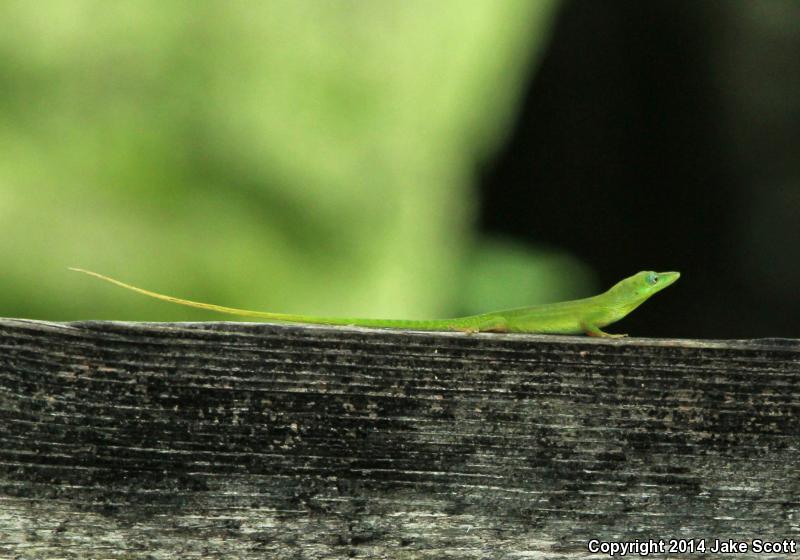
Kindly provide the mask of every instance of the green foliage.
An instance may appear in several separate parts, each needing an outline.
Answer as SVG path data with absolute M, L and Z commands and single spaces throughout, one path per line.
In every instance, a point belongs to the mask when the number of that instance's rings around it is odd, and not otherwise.
M 505 239 L 489 239 L 481 240 L 475 244 L 473 253 L 465 262 L 465 279 L 463 296 L 461 300 L 463 307 L 458 313 L 466 315 L 482 313 L 487 311 L 529 306 L 533 303 L 547 303 L 580 298 L 595 295 L 598 285 L 594 280 L 592 272 L 577 259 L 559 251 L 537 247 L 530 247 Z
M 167 320 L 209 318 L 207 314 L 139 299 L 66 271 L 67 265 L 94 269 L 164 292 L 241 307 L 322 314 L 352 314 L 408 317 L 441 315 L 467 304 L 460 300 L 464 256 L 471 253 L 474 201 L 473 170 L 497 148 L 513 115 L 521 86 L 546 36 L 555 1 L 492 0 L 425 2 L 355 1 L 189 2 L 52 0 L 40 2 L 4 2 L 0 10 L 0 80 L 0 256 L 4 265 L 1 314 L 55 319 L 102 318 Z

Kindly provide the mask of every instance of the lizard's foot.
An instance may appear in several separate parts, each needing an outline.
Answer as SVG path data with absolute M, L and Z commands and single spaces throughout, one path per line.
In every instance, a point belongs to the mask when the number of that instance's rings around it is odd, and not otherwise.
M 474 322 L 474 323 L 468 326 L 464 326 L 454 327 L 455 330 L 469 334 L 473 334 L 481 332 L 502 333 L 508 332 L 508 325 L 504 318 L 492 318 Z
M 477 332 L 498 333 L 506 333 L 509 331 L 507 322 L 504 318 L 498 317 L 493 317 L 482 320 L 476 325 L 473 327 Z
M 614 334 L 605 332 L 595 325 L 588 324 L 586 323 L 582 323 L 581 326 L 584 331 L 586 335 L 595 337 L 608 338 L 620 338 L 627 337 L 627 334 Z

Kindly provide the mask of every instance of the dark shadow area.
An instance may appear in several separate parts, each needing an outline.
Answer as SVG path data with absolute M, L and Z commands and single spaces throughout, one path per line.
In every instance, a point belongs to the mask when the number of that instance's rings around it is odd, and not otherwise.
M 680 270 L 684 277 L 668 296 L 649 302 L 647 313 L 634 313 L 618 330 L 637 334 L 716 338 L 796 335 L 800 330 L 800 297 L 797 290 L 787 292 L 769 271 L 800 283 L 797 243 L 775 249 L 778 240 L 797 239 L 800 220 L 790 219 L 800 207 L 800 170 L 785 148 L 800 139 L 800 58 L 784 48 L 797 43 L 800 5 L 781 3 L 787 9 L 783 22 L 768 19 L 772 15 L 753 11 L 753 4 L 681 1 L 568 2 L 562 7 L 547 54 L 528 88 L 516 125 L 503 151 L 482 176 L 482 223 L 484 231 L 557 247 L 578 256 L 595 269 L 606 286 L 640 269 Z M 779 93 L 781 117 L 761 120 L 760 104 Z M 740 72 L 743 63 L 759 66 L 759 56 L 781 72 Z M 761 170 L 773 170 L 767 181 Z

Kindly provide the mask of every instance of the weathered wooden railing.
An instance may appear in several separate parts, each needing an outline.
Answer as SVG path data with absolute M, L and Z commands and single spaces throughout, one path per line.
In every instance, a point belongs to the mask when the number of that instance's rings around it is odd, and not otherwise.
M 0 558 L 430 558 L 581 558 L 610 543 L 654 541 L 653 546 L 712 549 L 717 539 L 759 547 L 759 539 L 791 547 L 800 527 L 800 341 L 783 339 L 718 341 L 450 334 L 232 323 L 155 324 L 103 322 L 63 323 L 0 319 Z

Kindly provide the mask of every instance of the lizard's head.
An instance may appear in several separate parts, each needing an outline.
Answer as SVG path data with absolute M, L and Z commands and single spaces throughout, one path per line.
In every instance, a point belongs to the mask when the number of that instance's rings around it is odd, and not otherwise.
M 642 271 L 619 282 L 599 297 L 601 306 L 610 314 L 610 323 L 623 318 L 653 295 L 674 283 L 681 275 L 677 272 L 664 272 Z
M 612 287 L 610 291 L 621 300 L 632 303 L 641 303 L 653 295 L 674 283 L 680 276 L 680 272 L 665 272 L 643 271 L 621 281 Z

